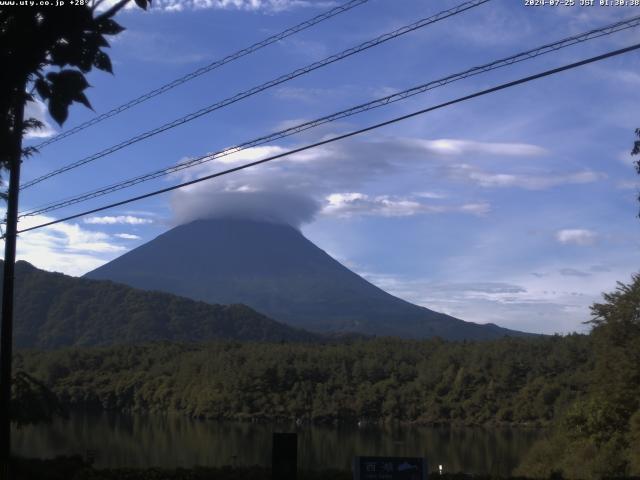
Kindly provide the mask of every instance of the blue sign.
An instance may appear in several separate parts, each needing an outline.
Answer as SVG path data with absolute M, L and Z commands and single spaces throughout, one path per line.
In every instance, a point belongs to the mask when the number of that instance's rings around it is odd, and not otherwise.
M 355 457 L 353 464 L 353 476 L 354 480 L 427 480 L 427 463 L 425 458 L 393 457 Z

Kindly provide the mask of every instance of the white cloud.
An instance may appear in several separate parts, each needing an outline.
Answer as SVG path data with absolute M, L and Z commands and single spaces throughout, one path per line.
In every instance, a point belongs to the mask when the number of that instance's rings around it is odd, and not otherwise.
M 628 17 L 636 14 L 635 8 L 627 6 L 620 6 L 616 8 L 594 8 L 596 7 L 574 9 L 570 8 L 550 9 L 553 13 L 563 17 L 567 17 L 574 29 L 583 30 L 590 27 L 599 26 L 621 20 Z
M 180 12 L 184 10 L 222 9 L 227 9 L 251 11 L 277 12 L 289 10 L 296 8 L 325 8 L 337 5 L 335 1 L 313 0 L 153 0 L 151 7 L 152 11 L 157 10 L 169 12 Z M 107 0 L 100 6 L 99 10 L 103 11 L 117 3 L 120 0 Z M 132 9 L 136 8 L 135 2 L 131 1 L 126 7 L 126 9 Z
M 110 236 L 103 232 L 93 231 L 84 229 L 81 225 L 68 223 L 61 223 L 19 234 L 17 257 L 20 260 L 25 260 L 40 268 L 51 271 L 58 271 L 72 275 L 80 275 L 95 268 L 109 260 L 115 255 L 123 252 L 125 248 L 113 242 Z M 19 228 L 24 229 L 54 220 L 54 218 L 45 216 L 24 217 L 20 222 Z
M 461 17 L 459 21 L 452 23 L 450 38 L 454 41 L 459 41 L 473 46 L 492 47 L 496 45 L 510 44 L 519 44 L 536 32 L 534 24 L 524 15 L 515 16 L 508 8 L 490 8 L 483 10 L 483 22 L 478 22 L 472 17 Z
M 324 104 L 330 98 L 335 102 L 341 100 L 353 102 L 354 100 L 376 99 L 388 96 L 398 92 L 398 90 L 388 86 L 384 87 L 373 86 L 369 87 L 353 84 L 342 84 L 336 86 L 320 88 L 318 87 L 307 87 L 285 86 L 279 87 L 273 90 L 273 96 L 280 100 L 287 101 Z M 302 52 L 307 56 L 315 60 L 321 58 L 326 57 L 330 53 L 324 44 L 306 41 L 302 41 L 299 39 L 287 39 L 286 41 L 291 48 L 289 49 Z M 296 125 L 295 123 L 289 126 Z
M 636 163 L 640 160 L 640 157 L 631 154 L 631 149 L 628 150 L 620 151 L 615 158 L 622 164 L 635 170 Z
M 459 206 L 457 210 L 463 213 L 467 213 L 481 216 L 490 213 L 491 207 L 489 203 L 484 202 L 482 203 L 470 203 Z
M 445 194 L 426 192 L 413 195 L 397 194 L 392 177 L 410 172 L 427 177 L 425 172 L 430 172 L 432 178 L 445 175 L 450 167 L 450 157 L 488 154 L 492 156 L 521 156 L 540 155 L 546 151 L 534 145 L 480 142 L 458 139 L 429 140 L 414 138 L 365 137 L 326 145 L 285 157 L 223 177 L 176 191 L 171 200 L 177 223 L 184 223 L 201 217 L 224 216 L 263 218 L 299 226 L 310 221 L 321 211 L 338 215 L 366 214 L 371 215 L 402 216 L 429 213 L 465 213 L 480 215 L 489 212 L 489 204 L 472 199 L 460 199 L 457 205 L 432 204 L 424 199 L 442 200 Z M 222 168 L 248 163 L 285 152 L 283 147 L 270 145 L 239 151 L 179 173 L 179 180 L 189 180 L 218 171 Z M 382 192 L 365 198 L 329 197 L 335 194 L 342 195 L 346 192 L 362 191 L 369 183 L 389 178 Z
M 210 8 L 221 9 L 233 9 L 255 11 L 283 11 L 302 7 L 306 8 L 310 7 L 323 8 L 336 5 L 336 1 L 325 1 L 319 0 L 315 1 L 307 0 L 159 0 L 158 5 L 161 9 L 165 3 L 174 5 L 180 3 L 186 8 L 199 9 L 206 9 Z
M 128 215 L 122 215 L 118 216 L 113 216 L 91 217 L 84 219 L 83 222 L 87 224 L 109 225 L 120 224 L 138 225 L 149 224 L 153 223 L 152 219 L 145 218 Z
M 594 244 L 597 238 L 597 234 L 593 231 L 585 229 L 564 229 L 557 231 L 555 237 L 558 242 L 564 244 L 571 244 L 583 246 Z
M 442 193 L 436 192 L 418 192 L 414 194 L 415 196 L 430 199 L 438 200 L 447 198 L 447 195 Z
M 628 180 L 623 180 L 616 183 L 616 187 L 619 189 L 624 190 L 640 190 L 640 181 Z
M 448 155 L 453 155 L 484 154 L 506 156 L 538 156 L 548 154 L 547 150 L 539 146 L 531 144 L 513 143 L 501 143 L 483 142 L 455 139 L 438 139 L 436 140 L 419 140 L 425 147 L 433 152 Z
M 628 83 L 631 87 L 636 87 L 640 86 L 640 74 L 633 71 L 618 69 L 614 70 L 604 69 L 602 70 L 608 75 L 615 81 L 617 86 L 621 82 Z
M 436 210 L 412 200 L 397 198 L 391 198 L 384 196 L 371 197 L 361 193 L 333 193 L 326 197 L 327 203 L 322 211 L 324 214 L 348 217 L 358 215 L 403 216 L 409 216 L 427 212 L 434 213 Z
M 304 102 L 324 102 L 328 98 L 336 99 L 334 98 L 338 95 L 345 93 L 341 90 L 336 88 L 316 88 L 294 87 L 287 86 L 278 88 L 274 91 L 274 96 L 279 99 L 284 100 L 288 100 Z
M 493 295 L 498 294 L 506 294 L 525 293 L 526 289 L 520 286 L 502 282 L 479 282 L 475 283 L 461 283 L 437 284 L 432 286 L 432 290 L 444 291 L 469 292 Z
M 25 119 L 33 118 L 43 123 L 43 127 L 39 129 L 31 129 L 26 132 L 25 137 L 26 139 L 37 138 L 47 138 L 56 134 L 57 132 L 53 126 L 48 122 L 47 115 L 47 108 L 45 103 L 36 98 L 34 102 L 28 102 L 25 107 Z
M 605 174 L 588 170 L 576 172 L 560 173 L 555 173 L 551 172 L 530 174 L 524 173 L 494 173 L 486 172 L 474 166 L 467 164 L 461 164 L 450 168 L 449 172 L 451 177 L 461 180 L 470 182 L 486 188 L 521 188 L 529 190 L 541 190 L 568 184 L 581 184 L 592 183 L 607 177 Z
M 124 233 L 117 233 L 119 234 L 114 234 L 115 237 L 127 240 L 140 240 L 141 238 L 140 236 L 132 234 Z
M 434 282 L 426 280 L 412 279 L 402 276 L 364 274 L 368 280 L 395 295 L 419 305 L 469 321 L 483 324 L 492 323 L 508 328 L 538 333 L 566 333 L 577 330 L 584 330 L 580 323 L 587 319 L 588 301 L 581 297 L 571 296 L 571 292 L 543 292 L 522 283 L 480 281 L 476 282 Z M 584 308 L 578 311 L 572 310 L 571 315 L 566 314 L 569 308 L 575 308 L 577 299 Z
M 370 215 L 389 217 L 411 216 L 415 215 L 458 212 L 479 215 L 489 213 L 490 205 L 486 203 L 455 205 L 431 205 L 423 203 L 418 199 L 384 196 L 371 196 L 361 193 L 332 193 L 326 197 L 326 203 L 321 212 L 326 215 L 333 215 L 341 217 L 350 217 L 360 215 Z
M 459 282 L 438 282 L 401 275 L 379 274 L 367 272 L 360 272 L 366 279 L 385 290 L 403 299 L 452 316 L 477 323 L 494 323 L 507 328 L 538 333 L 556 333 L 585 332 L 590 328 L 583 323 L 591 318 L 589 307 L 594 303 L 602 300 L 602 293 L 615 289 L 617 279 L 625 279 L 629 274 L 607 268 L 590 269 L 591 274 L 574 267 L 559 268 L 555 266 L 548 266 L 543 273 L 522 275 L 491 281 L 484 280 Z
M 179 34 L 165 31 L 161 32 L 156 31 L 128 29 L 111 39 L 112 43 L 126 44 L 127 55 L 136 61 L 173 66 L 179 66 L 193 64 L 201 65 L 210 63 L 213 59 L 211 52 L 202 46 L 191 43 L 186 43 Z

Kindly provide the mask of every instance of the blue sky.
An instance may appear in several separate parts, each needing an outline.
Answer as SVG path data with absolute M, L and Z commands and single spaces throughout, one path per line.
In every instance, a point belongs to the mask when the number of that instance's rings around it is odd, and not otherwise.
M 640 99 L 640 53 L 632 53 L 431 113 L 362 136 L 114 210 L 20 235 L 18 257 L 45 269 L 80 275 L 151 239 L 175 225 L 201 216 L 228 215 L 283 220 L 298 226 L 309 239 L 368 280 L 402 298 L 467 320 L 544 333 L 584 331 L 590 304 L 638 271 L 638 182 L 629 153 L 639 121 L 635 113 Z M 24 191 L 21 198 L 22 211 L 223 148 L 308 120 L 640 13 L 640 8 L 604 7 L 526 7 L 521 1 L 495 0 L 279 86 Z M 118 19 L 128 29 L 111 43 L 115 75 L 91 73 L 89 96 L 96 114 L 335 6 L 339 2 L 288 0 L 156 0 L 152 11 L 127 10 Z M 394 29 L 461 3 L 447 0 L 371 0 L 364 5 L 199 78 L 95 127 L 53 144 L 24 163 L 22 178 L 26 181 L 161 124 Z M 42 217 L 25 219 L 22 228 L 202 175 L 397 116 L 529 74 L 638 42 L 640 31 L 636 28 L 443 87 L 398 103 L 223 158 L 174 175 Z M 92 117 L 92 112 L 78 105 L 71 110 L 68 129 Z M 47 128 L 32 135 L 47 136 L 61 130 L 49 119 Z M 42 105 L 30 105 L 31 113 L 43 116 Z

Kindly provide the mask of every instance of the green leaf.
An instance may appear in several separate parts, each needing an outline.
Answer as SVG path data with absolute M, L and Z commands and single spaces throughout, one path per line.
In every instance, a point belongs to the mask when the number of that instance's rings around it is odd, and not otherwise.
M 96 33 L 94 36 L 95 38 L 92 37 L 93 40 L 98 47 L 110 47 L 110 46 L 109 42 L 105 39 L 103 35 Z
M 88 99 L 84 93 L 80 92 L 74 98 L 74 100 L 84 105 L 88 108 L 92 110 L 94 110 L 93 109 Z
M 69 98 L 73 98 L 76 92 L 80 92 L 87 88 L 89 85 L 81 71 L 68 69 L 60 71 L 52 82 L 54 90 L 54 94 L 62 95 Z
M 51 99 L 48 106 L 49 108 L 49 113 L 54 120 L 61 126 L 66 120 L 68 116 L 68 107 L 70 102 L 66 104 L 58 100 Z
M 105 35 L 115 35 L 122 32 L 126 29 L 115 21 L 108 18 L 106 18 L 99 21 L 97 27 L 98 32 Z
M 91 106 L 83 91 L 90 86 L 81 71 L 67 69 L 59 72 L 50 72 L 47 76 L 51 86 L 51 92 L 49 104 L 49 111 L 52 117 L 61 125 L 66 119 L 68 115 L 68 108 L 73 101 L 81 103 L 91 109 Z
M 103 51 L 99 51 L 94 58 L 93 65 L 97 68 L 106 72 L 113 73 L 112 66 L 109 56 Z
M 87 73 L 91 70 L 93 61 L 93 57 L 86 50 L 82 51 L 78 62 L 71 65 L 77 66 L 80 69 L 82 73 Z
M 39 95 L 43 100 L 50 98 L 51 94 L 50 84 L 43 78 L 38 78 L 35 82 L 35 88 Z

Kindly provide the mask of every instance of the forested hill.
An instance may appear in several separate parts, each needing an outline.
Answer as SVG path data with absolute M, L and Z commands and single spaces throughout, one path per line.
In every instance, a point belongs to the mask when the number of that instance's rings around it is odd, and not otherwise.
M 164 340 L 188 342 L 221 339 L 264 341 L 316 341 L 318 336 L 274 321 L 244 305 L 213 305 L 188 299 L 165 293 L 139 290 L 109 281 L 88 280 L 40 270 L 21 260 L 16 265 L 15 317 L 14 340 L 16 347 L 39 348 L 54 348 L 66 346 L 87 346 L 135 343 Z

